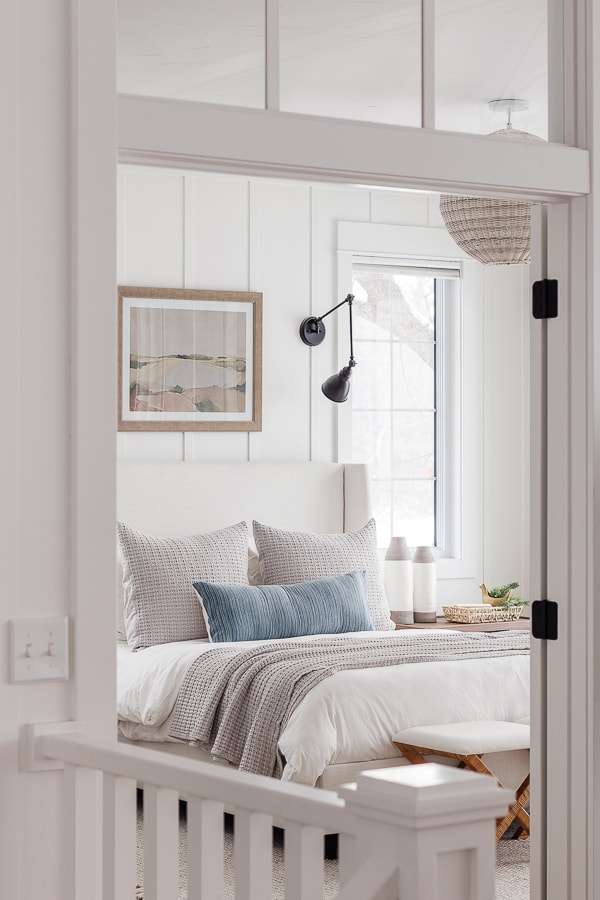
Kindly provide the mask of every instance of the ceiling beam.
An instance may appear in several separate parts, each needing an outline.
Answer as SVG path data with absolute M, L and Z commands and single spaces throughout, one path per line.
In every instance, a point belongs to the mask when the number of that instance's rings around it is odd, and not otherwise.
M 355 184 L 374 185 L 404 189 L 523 197 L 546 202 L 585 194 L 590 190 L 589 151 L 564 145 L 431 130 L 256 109 L 216 105 L 168 99 L 121 95 L 118 101 L 118 128 L 119 162 Z

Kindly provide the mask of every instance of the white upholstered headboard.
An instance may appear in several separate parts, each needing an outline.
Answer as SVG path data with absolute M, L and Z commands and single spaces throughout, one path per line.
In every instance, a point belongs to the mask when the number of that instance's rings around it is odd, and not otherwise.
M 328 533 L 357 530 L 367 522 L 371 515 L 367 466 L 361 464 L 282 462 L 185 462 L 119 461 L 117 468 L 117 518 L 141 531 L 159 536 L 176 536 L 206 532 L 245 520 L 250 528 L 253 519 L 272 526 L 289 530 Z

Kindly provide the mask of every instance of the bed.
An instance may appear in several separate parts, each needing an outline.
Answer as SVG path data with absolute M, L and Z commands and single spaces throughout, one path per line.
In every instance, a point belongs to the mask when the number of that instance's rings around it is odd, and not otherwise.
M 196 677 L 214 680 L 222 663 L 256 667 L 259 658 L 270 665 L 273 654 L 286 669 L 287 660 L 315 652 L 336 654 L 344 661 L 297 696 L 276 739 L 277 774 L 285 779 L 332 789 L 353 779 L 361 769 L 403 764 L 390 735 L 413 725 L 492 719 L 516 721 L 529 715 L 529 659 L 519 632 L 497 633 L 517 636 L 497 645 L 489 635 L 475 657 L 447 644 L 457 632 L 428 632 L 427 655 L 417 643 L 423 632 L 396 632 L 385 607 L 379 560 L 375 559 L 367 471 L 363 465 L 323 463 L 180 463 L 129 461 L 118 464 L 117 515 L 121 528 L 117 581 L 118 739 L 224 764 L 236 764 L 226 752 L 214 760 L 213 746 L 201 732 L 181 730 L 186 719 L 182 705 L 186 694 L 195 694 L 190 678 L 197 668 Z M 124 622 L 123 581 L 130 592 L 137 564 L 142 574 L 155 565 L 157 582 L 152 586 L 159 603 L 179 575 L 170 569 L 173 553 L 187 552 L 188 536 L 199 536 L 202 554 L 213 553 L 216 567 L 201 575 L 183 626 L 169 604 L 156 615 L 156 606 L 127 602 Z M 326 609 L 319 592 L 311 624 L 300 623 L 291 637 L 254 632 L 253 616 L 230 634 L 231 616 L 219 619 L 218 612 L 245 609 L 257 583 L 277 586 L 258 592 L 260 602 L 278 603 L 285 584 L 285 603 L 299 580 L 299 603 L 313 604 L 313 591 L 327 585 Z M 528 765 L 527 754 L 522 751 L 494 760 L 495 769 L 507 784 L 517 784 Z M 246 701 L 238 697 L 233 721 L 258 720 Z M 340 596 L 341 623 L 333 621 L 325 635 L 319 632 L 320 614 L 327 622 Z M 357 668 L 345 658 L 351 648 L 368 661 Z M 403 664 L 392 662 L 401 645 Z M 235 686 L 247 676 L 236 675 Z

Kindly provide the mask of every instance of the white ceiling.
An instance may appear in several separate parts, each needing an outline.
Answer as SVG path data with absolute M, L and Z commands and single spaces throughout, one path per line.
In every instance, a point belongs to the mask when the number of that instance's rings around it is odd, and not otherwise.
M 280 0 L 280 32 L 281 106 L 282 110 L 416 126 L 420 125 L 420 0 Z M 118 0 L 118 84 L 119 92 L 256 107 L 264 106 L 264 0 Z M 529 110 L 512 115 L 514 127 L 547 137 L 547 0 L 436 0 L 436 128 L 485 133 L 504 127 L 504 113 L 489 111 L 487 101 L 514 96 L 529 101 Z

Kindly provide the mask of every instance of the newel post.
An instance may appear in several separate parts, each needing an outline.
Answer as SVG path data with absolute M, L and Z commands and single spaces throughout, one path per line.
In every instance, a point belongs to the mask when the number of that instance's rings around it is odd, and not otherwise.
M 346 801 L 347 808 L 356 818 L 355 858 L 352 873 L 342 886 L 339 900 L 485 900 L 495 900 L 495 820 L 504 815 L 513 799 L 512 792 L 497 785 L 492 777 L 432 763 L 414 766 L 408 765 L 360 773 L 356 784 L 340 788 L 339 793 Z

